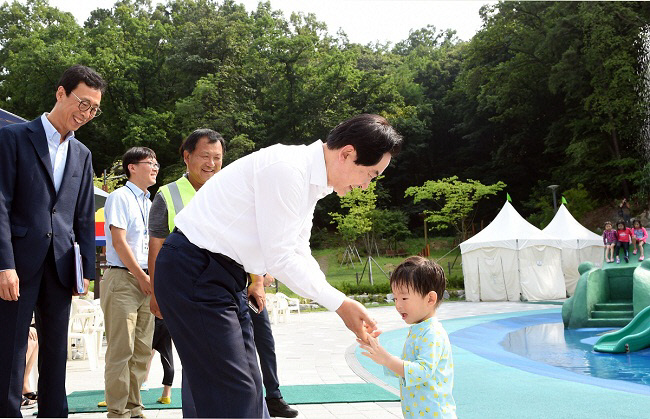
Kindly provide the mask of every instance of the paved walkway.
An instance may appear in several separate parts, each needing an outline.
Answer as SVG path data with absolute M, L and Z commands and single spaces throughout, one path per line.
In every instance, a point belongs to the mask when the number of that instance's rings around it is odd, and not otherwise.
M 279 377 L 281 385 L 358 383 L 366 382 L 351 369 L 346 360 L 346 354 L 352 345 L 356 345 L 353 334 L 346 329 L 338 316 L 331 311 L 288 315 L 288 321 L 273 326 L 278 362 Z M 402 417 L 399 402 L 380 402 L 376 403 L 352 403 L 309 405 L 294 405 L 300 412 L 299 418 L 317 419 L 346 418 L 368 418 L 377 419 Z M 445 302 L 440 307 L 438 316 L 441 320 L 487 314 L 557 308 L 557 305 L 531 304 L 512 302 L 477 303 L 463 302 Z M 103 389 L 103 355 L 106 348 L 104 345 L 98 369 L 94 371 L 89 371 L 87 360 L 68 361 L 67 392 Z M 407 327 L 396 313 L 394 307 L 370 308 L 370 313 L 378 322 L 381 329 L 385 331 Z M 145 411 L 147 418 L 179 418 L 183 416 L 179 409 L 164 409 Z M 159 387 L 162 379 L 162 369 L 158 356 L 153 361 L 149 380 L 150 386 Z M 90 413 L 88 414 L 72 414 L 71 417 L 103 418 L 106 414 Z M 180 362 L 176 362 L 177 370 L 174 387 L 180 387 Z M 28 416 L 30 411 L 24 409 L 23 416 Z

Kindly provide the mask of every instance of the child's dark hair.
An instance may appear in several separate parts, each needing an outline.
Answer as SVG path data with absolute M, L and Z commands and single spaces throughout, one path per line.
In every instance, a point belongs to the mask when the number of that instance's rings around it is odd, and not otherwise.
M 611 221 L 606 221 L 604 224 L 605 227 L 608 225 L 612 226 L 613 225 Z
M 618 230 L 619 225 L 621 225 L 622 224 L 626 229 L 627 225 L 624 220 L 620 219 L 622 220 L 618 220 L 616 226 Z
M 404 287 L 410 291 L 413 291 L 423 296 L 427 295 L 430 291 L 435 291 L 438 297 L 437 305 L 441 302 L 446 286 L 446 278 L 443 268 L 435 262 L 420 256 L 413 256 L 408 258 L 399 265 L 392 274 L 390 278 L 390 284 L 391 288 L 396 287 L 400 288 Z
M 636 219 L 635 219 L 632 224 L 634 227 L 634 224 L 638 223 L 639 224 L 639 228 L 642 228 L 643 226 L 640 220 Z

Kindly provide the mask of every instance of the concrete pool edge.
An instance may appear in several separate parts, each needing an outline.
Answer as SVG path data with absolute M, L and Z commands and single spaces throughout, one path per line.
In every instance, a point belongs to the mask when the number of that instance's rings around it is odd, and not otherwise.
M 360 346 L 356 343 L 351 345 L 346 349 L 345 356 L 346 361 L 351 370 L 358 376 L 368 383 L 372 383 L 398 396 L 400 395 L 400 391 L 392 386 L 386 383 L 364 368 L 357 357 L 356 351 Z

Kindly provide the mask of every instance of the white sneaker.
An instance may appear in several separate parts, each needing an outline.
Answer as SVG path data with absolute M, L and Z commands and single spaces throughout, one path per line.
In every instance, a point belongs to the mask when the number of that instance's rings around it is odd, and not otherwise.
M 143 391 L 147 391 L 149 390 L 149 386 L 147 381 L 146 381 L 142 383 L 140 390 Z

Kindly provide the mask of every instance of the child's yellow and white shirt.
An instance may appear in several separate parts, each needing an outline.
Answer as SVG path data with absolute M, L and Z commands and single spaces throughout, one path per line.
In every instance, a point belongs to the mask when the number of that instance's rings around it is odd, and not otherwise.
M 433 317 L 422 322 L 411 326 L 406 340 L 401 358 L 404 360 L 404 377 L 400 379 L 401 406 L 405 418 L 415 417 L 438 418 L 456 418 L 456 405 L 452 395 L 453 381 L 453 362 L 450 342 L 447 334 L 440 322 Z M 385 371 L 391 375 L 396 375 L 385 367 Z

